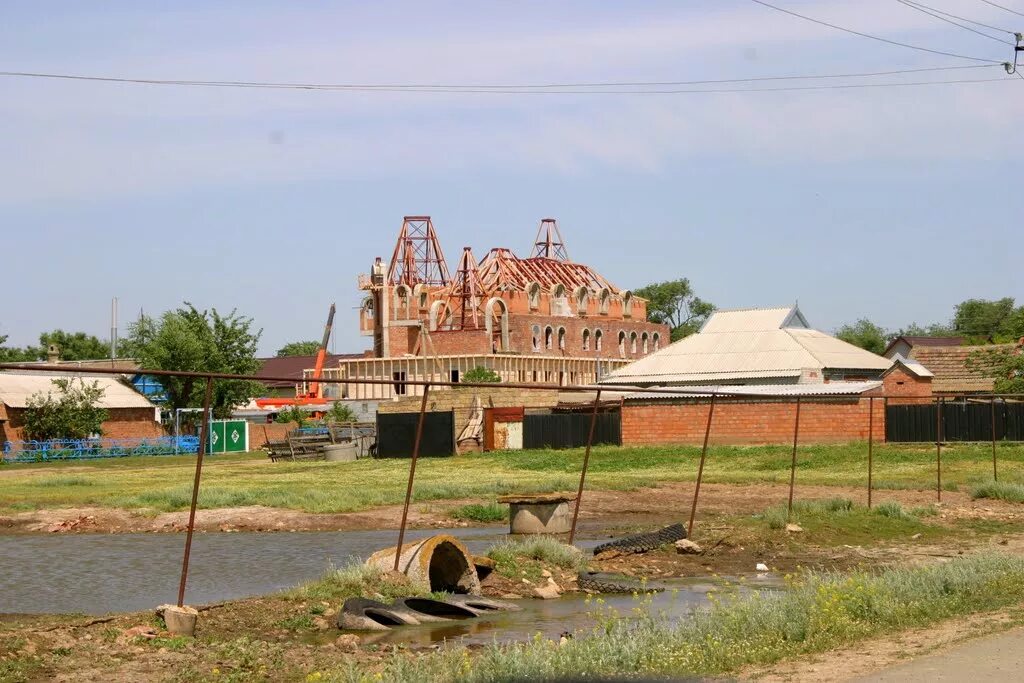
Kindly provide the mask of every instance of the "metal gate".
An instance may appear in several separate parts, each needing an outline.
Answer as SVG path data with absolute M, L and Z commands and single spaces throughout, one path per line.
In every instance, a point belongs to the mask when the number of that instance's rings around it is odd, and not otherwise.
M 207 453 L 214 454 L 221 453 L 244 452 L 248 451 L 249 437 L 249 423 L 245 420 L 214 420 L 210 422 L 209 441 L 207 448 Z
M 524 415 L 523 434 L 523 447 L 527 449 L 552 448 L 556 449 L 582 447 L 586 446 L 592 417 L 590 413 L 556 413 L 552 414 L 528 414 Z M 593 443 L 621 445 L 621 412 L 614 412 L 597 413 Z
M 411 457 L 413 450 L 419 417 L 419 413 L 377 413 L 377 457 Z M 440 411 L 424 413 L 424 424 L 419 453 L 423 457 L 438 456 L 451 456 L 455 453 L 454 419 L 453 411 Z
M 1024 403 L 995 402 L 994 406 L 988 403 L 951 402 L 941 404 L 941 437 L 943 441 L 991 441 L 993 437 L 992 428 L 994 423 L 996 440 L 1024 441 Z M 886 410 L 886 440 L 892 442 L 936 442 L 937 408 L 934 403 L 926 405 L 889 405 Z

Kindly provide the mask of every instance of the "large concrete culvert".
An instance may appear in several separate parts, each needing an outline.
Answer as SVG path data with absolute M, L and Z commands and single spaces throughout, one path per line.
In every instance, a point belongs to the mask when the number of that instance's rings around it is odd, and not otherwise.
M 421 541 L 404 545 L 399 560 L 399 569 L 414 581 L 427 585 L 431 591 L 438 592 L 469 594 L 479 594 L 480 585 L 473 559 L 466 547 L 453 536 L 443 534 L 430 537 Z M 397 548 L 393 547 L 373 553 L 366 563 L 389 571 L 394 568 L 394 561 Z

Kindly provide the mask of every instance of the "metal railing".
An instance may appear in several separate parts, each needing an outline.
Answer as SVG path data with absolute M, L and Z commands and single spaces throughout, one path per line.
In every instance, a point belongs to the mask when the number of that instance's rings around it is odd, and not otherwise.
M 164 437 L 116 439 L 68 439 L 7 441 L 2 444 L 2 460 L 11 463 L 40 462 L 62 460 L 81 460 L 139 456 L 155 456 L 198 453 L 199 436 L 166 436 Z

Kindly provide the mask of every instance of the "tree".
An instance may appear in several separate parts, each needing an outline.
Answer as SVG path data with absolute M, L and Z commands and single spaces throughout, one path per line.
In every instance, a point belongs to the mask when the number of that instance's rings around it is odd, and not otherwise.
M 835 336 L 839 339 L 879 355 L 883 353 L 887 345 L 888 335 L 884 329 L 864 317 L 854 323 L 844 325 L 836 330 Z
M 110 354 L 109 344 L 92 335 L 88 335 L 83 332 L 66 332 L 60 328 L 49 332 L 41 333 L 39 337 L 39 346 L 35 352 L 39 360 L 46 360 L 48 348 L 51 344 L 58 346 L 61 360 L 75 361 L 80 360 L 91 360 L 109 358 Z
M 356 421 L 356 415 L 351 407 L 340 401 L 335 401 L 327 413 L 327 417 L 330 422 L 341 423 L 348 423 Z
M 262 330 L 252 331 L 252 318 L 241 316 L 234 310 L 223 316 L 215 309 L 200 311 L 186 301 L 184 307 L 164 313 L 159 319 L 143 316 L 130 326 L 124 349 L 147 370 L 168 370 L 239 374 L 254 374 L 261 366 L 255 355 Z M 234 408 L 261 394 L 265 389 L 259 382 L 244 380 L 215 380 L 212 404 L 214 417 L 229 417 Z M 186 377 L 160 377 L 166 395 L 165 406 L 171 409 L 202 407 L 206 382 L 200 378 Z
M 927 326 L 923 326 L 914 322 L 907 326 L 896 331 L 891 334 L 892 338 L 903 336 L 934 337 L 949 337 L 958 336 L 950 324 L 937 323 L 933 323 Z
M 286 344 L 276 352 L 276 357 L 305 356 L 309 356 L 316 355 L 320 347 L 320 343 L 316 341 L 299 341 L 297 342 L 291 342 Z
M 84 439 L 95 434 L 102 434 L 102 424 L 108 417 L 108 412 L 97 405 L 105 393 L 97 382 L 86 383 L 81 377 L 51 379 L 57 390 L 57 395 L 52 391 L 35 393 L 28 398 L 25 413 L 24 435 L 29 439 L 38 440 L 67 439 Z
M 671 329 L 671 340 L 676 341 L 697 332 L 715 309 L 714 305 L 696 296 L 688 279 L 684 278 L 676 280 L 656 283 L 634 290 L 635 295 L 648 300 L 647 309 L 648 320 L 655 323 L 668 324 Z
M 994 392 L 999 393 L 1024 393 L 1024 350 L 1018 348 L 1004 348 L 996 350 L 981 350 L 973 352 L 967 359 L 968 368 L 994 378 Z
M 7 340 L 7 335 L 0 335 L 0 362 L 8 362 L 13 363 L 33 361 L 37 359 L 33 350 L 16 347 L 8 347 L 5 345 Z
M 462 377 L 462 381 L 468 383 L 501 383 L 501 378 L 497 373 L 483 366 L 476 366 L 465 373 Z
M 1015 341 L 1024 331 L 1024 307 L 1015 308 L 1015 301 L 1011 296 L 997 300 L 967 299 L 956 306 L 953 322 L 955 331 L 973 341 L 993 343 L 1004 341 Z

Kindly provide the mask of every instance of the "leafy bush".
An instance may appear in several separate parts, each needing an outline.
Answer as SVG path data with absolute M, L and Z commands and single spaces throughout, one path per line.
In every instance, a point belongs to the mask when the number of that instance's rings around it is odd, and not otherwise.
M 462 381 L 468 383 L 501 383 L 501 378 L 497 373 L 483 366 L 476 366 L 465 373 L 462 377 Z
M 970 493 L 972 499 L 985 498 L 1002 500 L 1015 503 L 1019 503 L 1024 502 L 1024 485 L 1014 483 L 990 481 L 973 487 Z
M 88 384 L 80 377 L 51 379 L 58 392 L 37 392 L 28 398 L 24 417 L 25 421 L 24 430 L 27 439 L 42 441 L 61 439 L 84 439 L 96 434 L 102 434 L 102 424 L 108 417 L 108 412 L 97 405 L 105 393 L 96 380 Z
M 586 559 L 580 550 L 547 536 L 537 536 L 526 539 L 504 541 L 494 546 L 488 551 L 487 556 L 494 560 L 499 565 L 515 565 L 519 559 L 533 560 L 571 570 L 578 570 L 586 567 Z
M 469 504 L 453 509 L 450 514 L 454 518 L 460 520 L 468 520 L 480 522 L 495 522 L 504 521 L 508 519 L 509 512 L 507 506 L 492 502 L 487 504 Z
M 887 501 L 878 505 L 873 508 L 873 513 L 886 517 L 894 519 L 900 519 L 910 517 L 909 513 L 905 511 L 900 503 L 895 501 Z
M 346 423 L 355 422 L 357 417 L 354 411 L 346 404 L 340 401 L 335 401 L 327 413 L 328 421 L 338 423 Z

